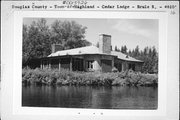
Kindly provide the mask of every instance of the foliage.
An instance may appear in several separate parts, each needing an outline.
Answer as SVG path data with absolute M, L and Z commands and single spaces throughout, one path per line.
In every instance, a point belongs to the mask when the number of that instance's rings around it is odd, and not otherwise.
M 51 30 L 52 34 L 51 40 L 55 43 L 61 44 L 64 50 L 65 49 L 69 49 L 85 46 L 90 43 L 85 40 L 85 35 L 87 27 L 85 27 L 79 24 L 74 21 L 63 21 L 57 20 L 51 25 L 52 31 Z
M 97 42 L 96 45 L 97 48 L 99 48 L 99 42 Z
M 25 84 L 36 84 L 55 85 L 96 85 L 101 86 L 99 85 L 110 86 L 117 85 L 122 86 L 126 85 L 131 86 L 157 86 L 158 80 L 158 78 L 157 74 L 147 74 L 137 73 L 133 71 L 117 72 L 102 73 L 100 72 L 79 72 L 64 70 L 58 71 L 60 70 L 40 69 L 23 69 L 22 76 L 22 82 Z
M 120 52 L 120 50 L 116 45 L 115 47 L 115 51 Z
M 129 50 L 127 53 L 127 48 L 126 46 L 122 46 L 121 49 L 121 50 L 115 46 L 115 51 L 120 51 L 125 54 L 135 58 L 143 61 L 144 63 L 142 67 L 142 72 L 147 73 L 158 73 L 158 53 L 155 47 L 154 46 L 152 47 L 146 47 L 142 50 L 139 49 L 139 46 L 136 46 L 136 48 L 132 50 Z
M 28 61 L 35 58 L 39 58 L 48 56 L 51 52 L 51 45 L 54 44 L 58 44 L 62 45 L 62 49 L 68 49 L 80 47 L 90 45 L 90 43 L 89 42 L 85 40 L 85 33 L 87 28 L 79 24 L 74 21 L 63 21 L 57 20 L 52 23 L 52 25 L 47 25 L 47 23 L 46 19 L 42 19 L 44 18 L 40 19 L 36 22 L 34 20 L 30 26 L 24 25 L 23 26 L 23 64 L 24 66 L 27 62 Z
M 142 70 L 147 73 L 158 73 L 158 53 L 155 47 L 147 47 L 142 51 L 138 51 L 137 53 L 133 53 L 132 51 L 132 54 L 130 56 L 134 57 L 140 60 L 144 61 L 144 63 L 142 67 Z
M 125 44 L 123 47 L 122 45 L 120 52 L 121 50 L 121 52 L 126 54 L 127 52 L 127 48 Z

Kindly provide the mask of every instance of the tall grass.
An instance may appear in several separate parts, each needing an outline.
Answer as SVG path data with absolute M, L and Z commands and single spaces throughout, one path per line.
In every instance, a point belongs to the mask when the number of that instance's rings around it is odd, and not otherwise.
M 38 84 L 43 85 L 41 84 L 50 85 L 89 85 L 108 86 L 116 86 L 114 85 L 121 86 L 127 85 L 130 86 L 157 86 L 158 80 L 158 75 L 156 74 L 148 74 L 138 73 L 133 71 L 117 72 L 102 73 L 98 72 L 86 72 L 72 71 L 64 70 L 58 71 L 60 70 L 40 69 L 23 69 L 22 76 L 22 82 L 27 85 L 34 84 Z

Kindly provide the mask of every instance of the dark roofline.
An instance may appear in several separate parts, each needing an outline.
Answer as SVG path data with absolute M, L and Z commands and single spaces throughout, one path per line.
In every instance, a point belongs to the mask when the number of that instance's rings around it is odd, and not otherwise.
M 140 60 L 138 61 L 125 60 L 118 58 L 116 58 L 123 61 L 132 62 L 139 63 L 143 63 L 145 62 Z
M 93 54 L 81 54 L 71 55 L 67 54 L 69 55 L 56 56 L 44 57 L 38 59 L 42 59 L 53 58 L 63 57 L 66 57 L 75 56 L 88 55 L 100 55 L 111 56 L 116 57 L 118 56 L 107 54 L 100 54 L 97 53 Z

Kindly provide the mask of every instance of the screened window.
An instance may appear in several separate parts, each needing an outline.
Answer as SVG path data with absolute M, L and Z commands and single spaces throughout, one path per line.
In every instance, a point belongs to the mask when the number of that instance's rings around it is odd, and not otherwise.
M 44 69 L 49 67 L 49 63 L 48 60 L 44 60 L 42 62 L 43 66 L 43 70 Z

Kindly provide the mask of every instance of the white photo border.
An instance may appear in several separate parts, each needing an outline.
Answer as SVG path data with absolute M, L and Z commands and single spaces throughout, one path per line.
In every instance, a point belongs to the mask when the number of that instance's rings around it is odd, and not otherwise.
M 1 68 L 3 68 L 1 73 L 2 77 L 2 85 L 1 89 L 2 95 L 2 109 L 1 116 L 7 120 L 37 120 L 42 119 L 46 120 L 69 119 L 90 119 L 88 120 L 97 119 L 101 119 L 105 120 L 112 119 L 118 119 L 134 120 L 138 119 L 142 120 L 147 119 L 151 120 L 153 119 L 160 120 L 158 119 L 166 120 L 173 119 L 177 117 L 177 111 L 175 106 L 178 102 L 178 100 L 172 100 L 172 98 L 178 98 L 176 91 L 179 85 L 178 72 L 179 69 L 173 64 L 177 64 L 179 59 L 177 55 L 178 52 L 168 51 L 169 50 L 178 50 L 177 40 L 179 40 L 179 36 L 169 36 L 179 34 L 179 31 L 175 25 L 179 26 L 179 20 L 174 20 L 178 17 L 174 16 L 170 16 L 167 12 L 154 11 L 150 12 L 146 11 L 135 11 L 137 12 L 129 11 L 110 11 L 106 10 L 102 11 L 75 11 L 71 10 L 59 11 L 14 11 L 9 8 L 8 4 L 3 3 L 4 10 L 9 10 L 8 12 L 4 12 L 2 16 L 4 16 L 1 28 L 2 38 L 1 36 L 2 42 L 1 46 L 2 50 L 2 61 Z M 157 19 L 159 22 L 159 43 L 158 41 L 159 49 L 159 57 L 158 90 L 158 110 L 142 110 L 120 109 L 116 110 L 112 109 L 87 109 L 63 108 L 41 107 L 22 107 L 22 34 L 23 18 L 29 18 L 92 18 L 123 19 Z M 173 67 L 175 68 L 174 73 L 170 72 Z M 172 63 L 172 66 L 170 67 L 169 63 Z

